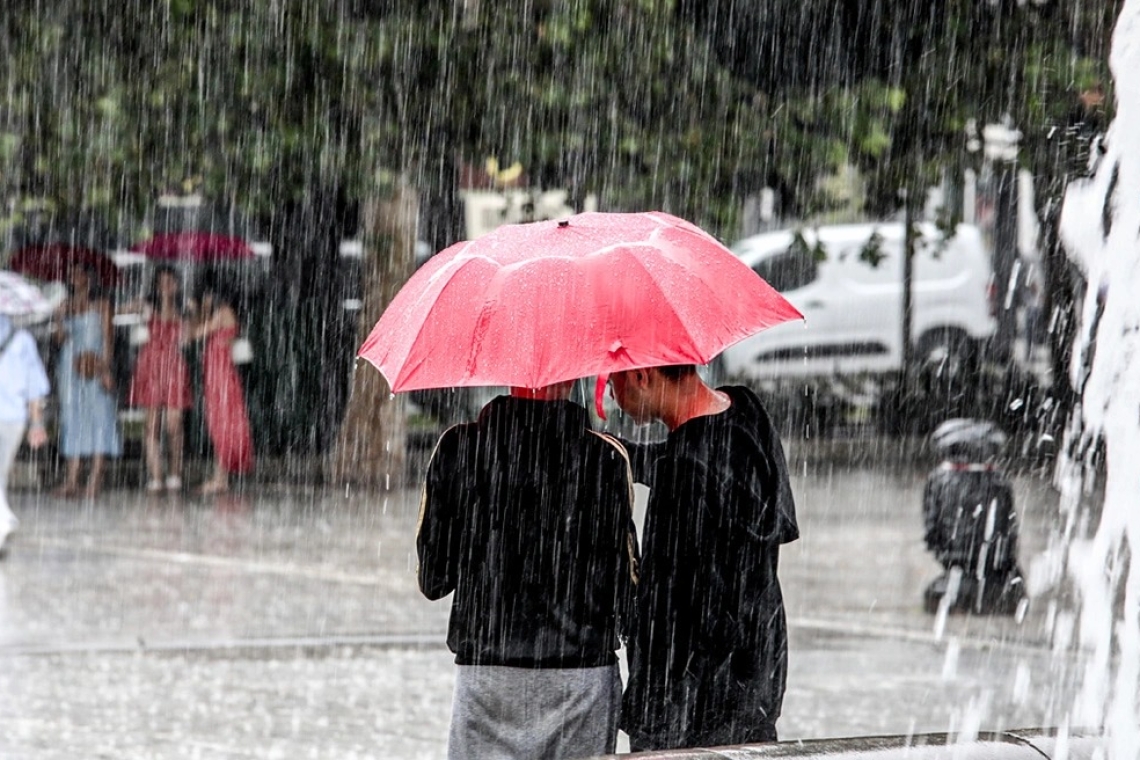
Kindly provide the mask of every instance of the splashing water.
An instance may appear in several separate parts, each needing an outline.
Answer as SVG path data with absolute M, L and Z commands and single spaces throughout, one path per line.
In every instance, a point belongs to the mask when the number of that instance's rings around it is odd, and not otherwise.
M 1069 186 L 1062 213 L 1061 232 L 1069 254 L 1085 274 L 1088 286 L 1071 373 L 1076 387 L 1083 388 L 1082 400 L 1068 435 L 1070 445 L 1058 465 L 1057 476 L 1069 550 L 1067 568 L 1080 596 L 1079 642 L 1091 651 L 1092 660 L 1071 716 L 1073 725 L 1103 724 L 1109 737 L 1109 758 L 1140 758 L 1140 711 L 1136 702 L 1140 677 L 1140 309 L 1140 137 L 1140 0 L 1126 0 L 1114 32 L 1111 60 L 1117 95 L 1117 111 L 1093 176 Z M 1099 439 L 1104 444 L 1106 475 L 1102 513 L 1091 538 L 1084 539 L 1084 523 L 1091 518 L 1080 506 L 1087 486 L 1087 471 Z

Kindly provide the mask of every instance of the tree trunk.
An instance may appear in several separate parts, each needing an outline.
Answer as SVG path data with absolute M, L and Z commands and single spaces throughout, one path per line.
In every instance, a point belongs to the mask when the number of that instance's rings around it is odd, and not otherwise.
M 1010 161 L 995 162 L 994 171 L 998 178 L 997 196 L 995 202 L 994 247 L 994 278 L 997 303 L 997 330 L 990 346 L 990 358 L 1005 364 L 1012 359 L 1014 342 L 1017 334 L 1017 313 L 1021 288 L 1019 269 L 1018 230 L 1018 166 Z
M 921 194 L 908 191 L 904 200 L 904 229 L 903 264 L 901 298 L 901 352 L 900 385 L 904 395 L 910 393 L 910 384 L 914 359 L 913 328 L 913 263 L 917 248 L 916 205 Z
M 358 361 L 353 371 L 350 395 L 337 443 L 331 455 L 328 471 L 331 482 L 386 487 L 402 483 L 406 458 L 406 433 L 403 398 L 392 396 L 388 383 L 380 372 L 366 362 Z M 418 211 L 418 195 L 401 180 L 388 198 L 368 200 L 362 204 L 362 224 L 365 250 L 363 307 L 360 314 L 358 345 L 364 341 L 392 299 L 413 272 L 415 234 Z
M 916 389 L 912 387 L 915 376 L 913 369 L 915 349 L 912 341 L 913 305 L 913 259 L 917 246 L 916 210 L 912 205 L 919 196 L 907 187 L 903 192 L 904 232 L 902 251 L 902 275 L 900 299 L 901 345 L 900 365 L 894 376 L 894 384 L 881 400 L 881 414 L 880 423 L 884 431 L 891 435 L 903 435 L 914 427 L 915 421 L 912 417 Z
M 361 290 L 347 290 L 338 253 L 339 242 L 357 231 L 356 211 L 336 186 L 313 183 L 304 196 L 285 203 L 263 222 L 274 248 L 273 274 L 256 307 L 250 310 L 246 327 L 256 347 L 255 364 L 248 376 L 247 398 L 258 450 L 269 455 L 314 455 L 328 453 L 336 442 L 348 395 L 350 375 L 341 369 L 351 367 L 357 346 L 357 312 L 348 313 L 342 306 L 346 297 L 361 298 Z

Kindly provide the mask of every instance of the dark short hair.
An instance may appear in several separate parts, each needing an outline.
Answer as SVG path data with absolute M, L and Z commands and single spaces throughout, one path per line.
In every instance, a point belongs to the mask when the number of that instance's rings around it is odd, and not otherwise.
M 76 270 L 80 270 L 84 272 L 88 281 L 88 298 L 93 301 L 107 298 L 107 294 L 104 292 L 101 279 L 94 265 L 86 262 L 74 262 L 69 265 L 67 276 L 69 278 L 72 271 Z
M 214 268 L 210 267 L 204 271 L 198 281 L 195 291 L 195 298 L 200 304 L 206 294 L 212 295 L 215 302 L 223 303 L 238 312 L 240 297 L 239 289 L 225 274 Z
M 151 281 L 151 286 L 147 298 L 152 307 L 157 311 L 161 304 L 161 298 L 159 290 L 159 281 L 163 275 L 170 275 L 178 285 L 178 291 L 175 297 L 175 308 L 181 313 L 184 309 L 184 297 L 181 277 L 178 271 L 174 266 L 167 264 L 160 264 L 153 270 Z
M 655 368 L 667 379 L 673 381 L 679 380 L 697 374 L 697 368 L 695 364 L 678 364 L 676 365 L 663 365 Z

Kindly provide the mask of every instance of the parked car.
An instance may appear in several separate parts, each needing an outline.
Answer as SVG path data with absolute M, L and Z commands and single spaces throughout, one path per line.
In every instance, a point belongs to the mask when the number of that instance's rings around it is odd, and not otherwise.
M 898 373 L 902 366 L 902 332 L 903 226 L 900 222 L 834 226 L 773 232 L 750 237 L 733 246 L 733 252 L 805 314 L 805 323 L 791 322 L 771 328 L 725 350 L 722 370 L 729 376 L 755 381 Z M 975 360 L 996 330 L 992 299 L 992 263 L 979 229 L 961 224 L 953 236 L 945 240 L 933 224 L 923 224 L 913 268 L 912 338 L 917 365 L 939 371 L 961 370 Z

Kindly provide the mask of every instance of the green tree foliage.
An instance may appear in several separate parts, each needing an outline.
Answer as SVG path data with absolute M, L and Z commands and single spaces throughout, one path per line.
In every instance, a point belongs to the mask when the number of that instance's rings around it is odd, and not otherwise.
M 523 162 L 533 179 L 548 184 L 571 184 L 577 193 L 600 190 L 619 204 L 664 206 L 700 218 L 709 199 L 728 196 L 737 166 L 750 162 L 750 135 L 761 129 L 763 114 L 751 107 L 747 89 L 710 57 L 704 39 L 673 19 L 666 5 L 639 2 L 519 4 L 515 12 L 499 5 L 335 2 L 230 3 L 217 0 L 128 1 L 115 13 L 90 0 L 52 4 L 16 3 L 4 14 L 2 43 L 14 64 L 0 74 L 0 146 L 5 196 L 48 199 L 60 208 L 99 207 L 141 211 L 158 192 L 195 190 L 267 214 L 288 200 L 303 200 L 314 187 L 337 187 L 356 200 L 408 169 L 423 184 L 447 184 L 455 161 L 493 155 Z
M 780 189 L 788 214 L 808 217 L 832 209 L 837 199 L 820 177 L 855 169 L 866 185 L 866 210 L 875 215 L 896 209 L 901 187 L 914 199 L 943 173 L 961 168 L 967 121 L 985 123 L 1009 114 L 1032 142 L 1029 161 L 1060 165 L 1049 127 L 1069 120 L 1077 94 L 1105 78 L 1103 55 L 1120 0 L 1094 4 L 1077 0 L 873 0 L 844 3 L 815 0 L 287 0 L 254 3 L 235 0 L 7 0 L 0 22 L 0 222 L 11 227 L 30 204 L 65 214 L 93 210 L 139 222 L 160 192 L 191 192 L 258 215 L 274 240 L 285 290 L 274 302 L 298 328 L 270 327 L 268 340 L 288 371 L 270 373 L 290 389 L 311 388 L 313 398 L 278 401 L 311 416 L 289 428 L 307 430 L 328 415 L 319 369 L 335 357 L 311 354 L 315 347 L 352 340 L 326 322 L 335 294 L 328 286 L 336 239 L 352 226 L 352 214 L 406 181 L 421 192 L 423 233 L 439 246 L 454 239 L 459 165 L 492 157 L 522 163 L 533 185 L 568 187 L 576 200 L 596 192 L 607 209 L 664 208 L 727 237 L 735 235 L 741 199 L 767 185 Z M 280 399 L 280 387 L 262 389 L 267 399 Z M 403 266 L 379 270 L 398 278 Z
M 1006 116 L 1027 135 L 1029 163 L 1041 164 L 1038 143 L 1070 120 L 1080 94 L 1099 83 L 1108 86 L 1105 51 L 1121 2 L 1087 3 L 1076 0 L 930 0 L 872 0 L 860 3 L 836 3 L 812 0 L 678 0 L 675 13 L 706 35 L 716 58 L 738 79 L 755 84 L 755 100 L 769 103 L 772 172 L 795 199 L 794 210 L 807 215 L 826 209 L 828 201 L 819 191 L 813 178 L 851 163 L 867 177 L 867 208 L 882 215 L 898 207 L 898 189 L 910 189 L 912 198 L 947 172 L 981 160 L 966 153 L 966 125 L 1001 121 Z
M 334 187 L 357 200 L 398 172 L 411 170 L 417 185 L 453 185 L 455 160 L 520 160 L 534 182 L 572 187 L 576 197 L 595 190 L 614 206 L 667 208 L 728 232 L 740 195 L 768 183 L 784 189 L 802 214 L 827 207 L 817 177 L 853 164 L 867 176 L 871 211 L 890 210 L 899 187 L 927 183 L 949 163 L 961 164 L 967 120 L 985 123 L 1009 114 L 1032 138 L 1068 118 L 1078 93 L 1104 78 L 1103 51 L 1119 2 L 944 0 L 925 3 L 897 0 L 837 4 L 820 0 L 586 0 L 504 3 L 334 1 L 241 3 L 218 0 L 129 0 L 112 11 L 94 0 L 62 0 L 48 4 L 15 0 L 4 13 L 0 42 L 11 65 L 0 72 L 0 162 L 5 196 L 47 198 L 62 207 L 144 208 L 157 192 L 193 188 L 268 214 L 286 200 L 303 201 L 314 186 Z

